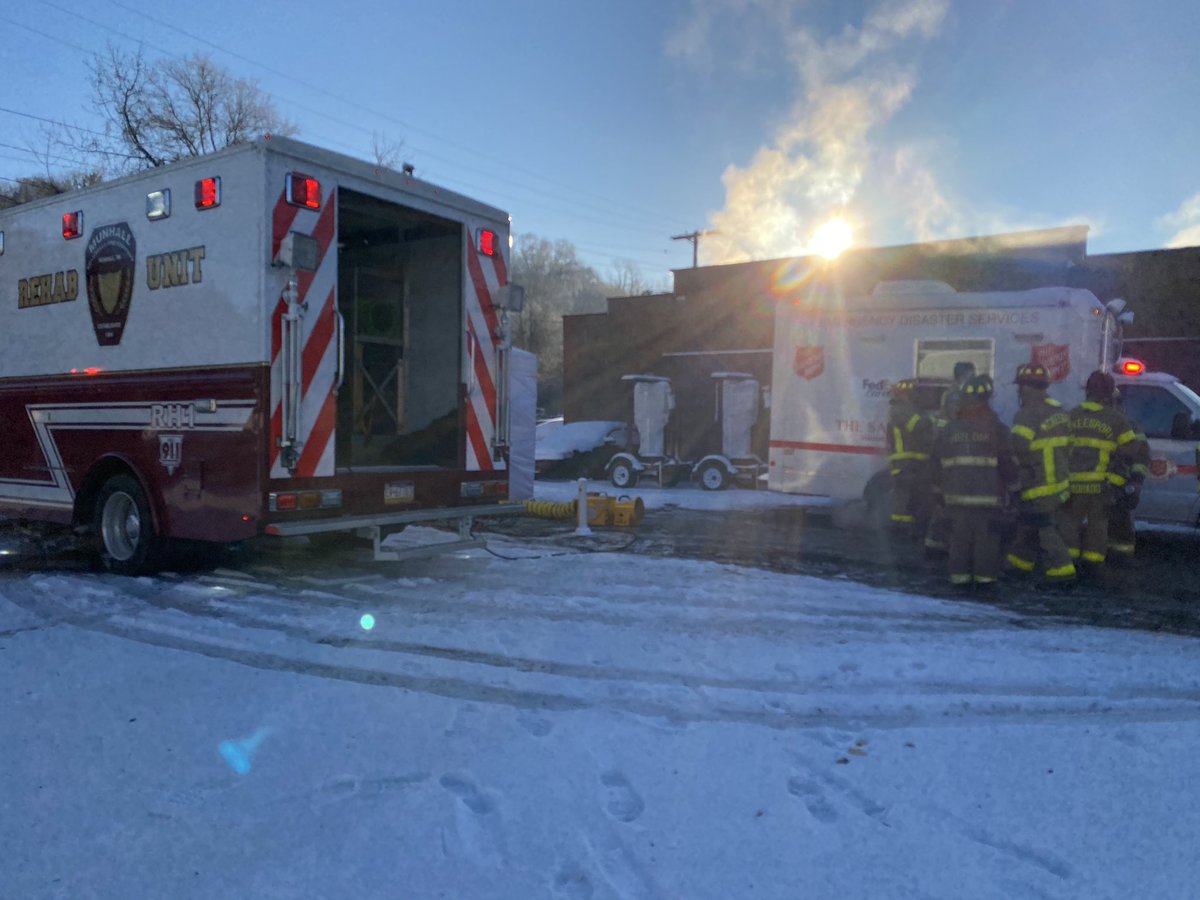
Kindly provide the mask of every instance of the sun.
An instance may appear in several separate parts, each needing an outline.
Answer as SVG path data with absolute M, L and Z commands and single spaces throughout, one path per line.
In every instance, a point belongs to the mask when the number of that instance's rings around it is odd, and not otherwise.
M 830 260 L 834 259 L 852 245 L 852 227 L 846 219 L 839 216 L 830 219 L 817 228 L 810 242 L 810 250 Z

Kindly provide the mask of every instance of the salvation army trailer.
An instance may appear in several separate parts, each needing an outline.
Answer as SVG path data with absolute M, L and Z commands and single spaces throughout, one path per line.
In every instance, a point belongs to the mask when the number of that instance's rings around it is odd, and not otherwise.
M 1168 374 L 1142 374 L 1138 362 L 1120 359 L 1122 325 L 1133 317 L 1120 299 L 1103 304 L 1088 290 L 1051 287 L 1016 292 L 960 293 L 940 282 L 884 282 L 864 299 L 803 298 L 780 301 L 776 313 L 768 484 L 773 490 L 872 502 L 887 495 L 885 447 L 890 386 L 900 378 L 914 378 L 939 392 L 950 384 L 956 362 L 973 362 L 978 373 L 991 375 L 997 383 L 992 405 L 1003 422 L 1012 423 L 1019 400 L 1011 382 L 1018 366 L 1030 362 L 1044 364 L 1053 378 L 1048 394 L 1070 409 L 1082 401 L 1084 381 L 1096 369 L 1111 371 L 1127 400 L 1128 414 L 1146 430 L 1151 452 L 1150 470 L 1138 516 L 1195 526 L 1200 509 L 1196 486 L 1196 440 L 1200 438 L 1200 398 Z
M 1048 288 L 1006 293 L 960 293 L 938 282 L 883 282 L 867 297 L 840 301 L 784 301 L 777 306 L 768 484 L 771 489 L 848 499 L 862 497 L 869 480 L 883 468 L 890 385 L 905 377 L 949 386 L 955 362 L 972 361 L 978 373 L 992 375 L 998 382 L 993 404 L 1003 421 L 1010 422 L 1017 406 L 1016 392 L 1005 385 L 1019 365 L 1033 361 L 1046 365 L 1055 380 L 1049 394 L 1073 406 L 1090 371 L 1110 366 L 1117 356 L 1119 327 L 1114 316 L 1087 290 Z
M 510 223 L 506 213 L 412 177 L 290 140 L 266 138 L 217 153 L 0 212 L 0 417 L 5 451 L 0 457 L 0 515 L 94 527 L 103 561 L 119 573 L 147 570 L 165 539 L 235 542 L 258 535 L 316 534 L 351 529 L 371 535 L 432 514 L 495 510 L 508 486 L 507 308 L 519 309 L 520 291 L 508 285 Z

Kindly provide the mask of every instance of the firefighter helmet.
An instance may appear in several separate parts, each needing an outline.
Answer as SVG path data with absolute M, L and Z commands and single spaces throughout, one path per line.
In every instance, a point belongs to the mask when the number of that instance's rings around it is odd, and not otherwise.
M 1042 364 L 1026 364 L 1019 367 L 1014 380 L 1015 384 L 1044 389 L 1048 387 L 1051 380 L 1048 370 Z
M 892 398 L 903 398 L 911 396 L 916 387 L 916 382 L 911 379 L 901 379 L 891 385 L 889 393 Z
M 1088 378 L 1085 385 L 1085 395 L 1087 400 L 1102 403 L 1110 403 L 1113 399 L 1115 388 L 1115 379 L 1109 374 L 1101 370 L 1096 370 Z
M 993 381 L 988 375 L 976 375 L 968 379 L 962 389 L 963 402 L 983 403 L 989 400 L 993 392 Z

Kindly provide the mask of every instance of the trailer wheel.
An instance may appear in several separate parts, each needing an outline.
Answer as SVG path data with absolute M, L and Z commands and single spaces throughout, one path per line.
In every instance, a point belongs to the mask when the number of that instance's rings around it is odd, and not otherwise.
M 609 473 L 610 482 L 616 487 L 623 488 L 631 486 L 636 480 L 636 473 L 630 463 L 624 460 L 618 460 L 611 465 Z
M 108 479 L 98 493 L 94 510 L 94 523 L 99 557 L 105 568 L 114 573 L 125 575 L 145 574 L 154 570 L 158 552 L 160 548 L 149 504 L 143 490 L 137 480 L 128 474 L 119 474 Z
M 702 488 L 709 491 L 716 491 L 724 489 L 729 484 L 729 476 L 725 466 L 716 461 L 710 461 L 701 468 L 698 474 L 698 479 Z

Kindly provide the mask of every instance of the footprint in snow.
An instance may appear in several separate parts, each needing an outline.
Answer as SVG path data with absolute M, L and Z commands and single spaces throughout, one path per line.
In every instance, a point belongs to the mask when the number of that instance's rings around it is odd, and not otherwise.
M 517 721 L 520 725 L 531 734 L 536 737 L 546 737 L 553 729 L 553 724 L 549 719 L 530 713 L 519 713 Z
M 454 803 L 455 831 L 459 842 L 457 846 L 482 865 L 502 867 L 507 864 L 506 838 L 497 802 L 478 788 L 473 782 L 463 776 L 447 774 L 439 778 L 440 785 L 460 802 Z M 443 852 L 449 855 L 452 846 L 443 831 Z
M 811 781 L 794 775 L 787 783 L 788 792 L 802 800 L 811 815 L 819 821 L 826 824 L 834 822 L 838 817 L 837 812 L 825 797 L 819 786 Z
M 622 773 L 614 770 L 602 774 L 601 781 L 606 790 L 605 810 L 608 814 L 619 821 L 629 823 L 638 819 L 645 809 L 644 801 Z
M 441 777 L 439 783 L 448 791 L 456 796 L 470 811 L 479 815 L 486 815 L 492 812 L 495 808 L 494 802 L 480 791 L 472 782 L 459 776 L 447 774 Z
M 323 802 L 334 802 L 357 796 L 364 797 L 378 796 L 412 786 L 427 780 L 431 774 L 427 772 L 415 772 L 396 775 L 364 778 L 352 775 L 339 776 L 326 781 L 319 789 L 319 796 Z
M 594 893 L 594 888 L 588 875 L 580 866 L 574 863 L 568 863 L 561 867 L 554 877 L 553 888 L 556 895 L 571 900 L 590 900 Z

